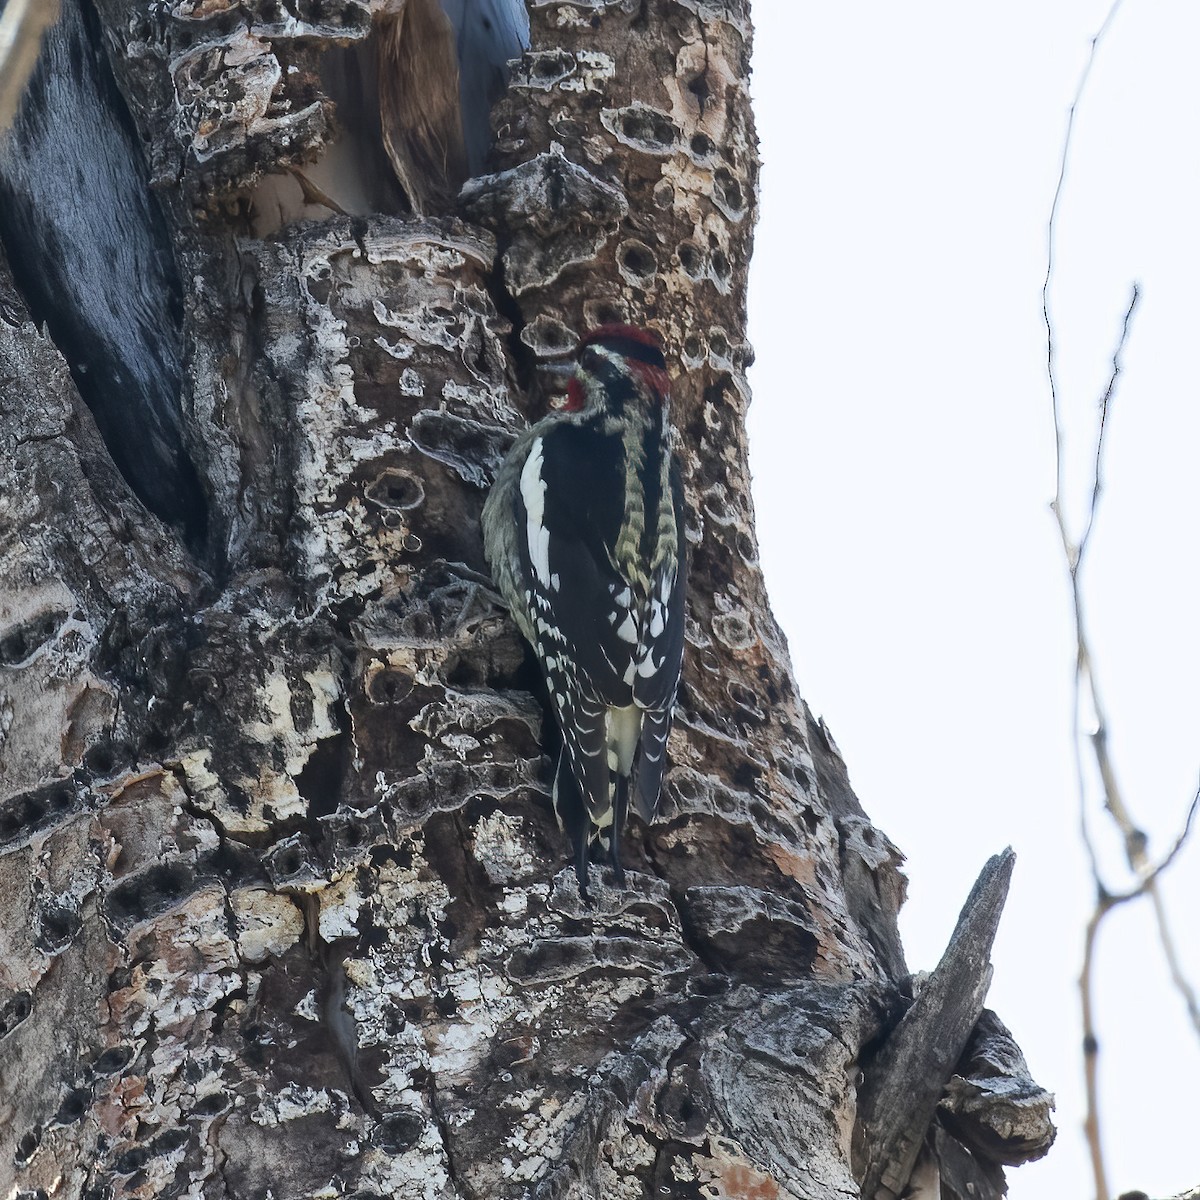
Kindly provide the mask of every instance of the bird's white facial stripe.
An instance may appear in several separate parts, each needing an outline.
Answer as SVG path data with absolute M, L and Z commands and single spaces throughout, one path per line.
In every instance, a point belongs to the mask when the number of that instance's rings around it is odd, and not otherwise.
M 547 588 L 552 587 L 552 575 L 549 562 L 549 531 L 544 522 L 545 508 L 546 484 L 542 476 L 543 454 L 543 440 L 539 436 L 532 443 L 521 473 L 520 482 L 521 495 L 527 512 L 527 539 L 529 556 L 534 573 L 540 583 Z

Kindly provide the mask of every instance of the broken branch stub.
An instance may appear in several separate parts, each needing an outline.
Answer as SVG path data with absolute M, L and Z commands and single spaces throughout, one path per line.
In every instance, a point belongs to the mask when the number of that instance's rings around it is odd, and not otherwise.
M 864 1196 L 871 1200 L 895 1200 L 907 1185 L 944 1088 L 982 1012 L 991 976 L 990 952 L 1008 891 L 1015 855 L 1009 848 L 986 863 L 964 906 L 941 961 L 920 988 L 912 1004 L 869 1067 L 860 1095 L 856 1142 Z

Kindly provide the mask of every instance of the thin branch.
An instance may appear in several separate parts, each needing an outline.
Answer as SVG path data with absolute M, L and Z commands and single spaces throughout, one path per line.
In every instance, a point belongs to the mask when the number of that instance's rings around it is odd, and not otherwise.
M 1111 1194 L 1108 1189 L 1101 1131 L 1098 1086 L 1099 1044 L 1094 1015 L 1093 980 L 1096 944 L 1100 925 L 1105 917 L 1116 908 L 1143 895 L 1149 894 L 1155 913 L 1166 958 L 1175 986 L 1184 996 L 1192 1022 L 1200 1033 L 1200 1012 L 1195 994 L 1181 970 L 1167 923 L 1157 882 L 1159 878 L 1173 863 L 1188 839 L 1200 804 L 1200 786 L 1191 801 L 1183 828 L 1169 852 L 1137 886 L 1123 893 L 1115 894 L 1106 892 L 1096 876 L 1098 887 L 1097 902 L 1086 926 L 1083 962 L 1079 979 L 1085 1083 L 1085 1111 L 1084 1132 L 1089 1151 L 1097 1200 L 1106 1200 Z
M 1103 488 L 1102 481 L 1103 456 L 1109 411 L 1122 369 L 1122 358 L 1140 295 L 1139 286 L 1134 282 L 1119 339 L 1111 360 L 1112 368 L 1100 405 L 1090 502 L 1083 534 L 1068 557 L 1077 635 L 1076 679 L 1080 685 L 1086 678 L 1095 725 L 1091 740 L 1102 782 L 1107 808 L 1121 831 L 1130 865 L 1141 875 L 1145 860 L 1145 834 L 1134 825 L 1123 799 L 1108 751 L 1108 723 L 1084 626 L 1081 580 L 1081 570 L 1088 543 L 1094 528 Z M 1065 541 L 1069 542 L 1064 515 L 1059 518 Z
M 1102 469 L 1109 410 L 1123 366 L 1123 353 L 1129 337 L 1132 320 L 1140 298 L 1140 287 L 1133 283 L 1118 342 L 1112 357 L 1112 370 L 1101 401 L 1093 464 L 1091 497 L 1084 533 L 1078 542 L 1072 541 L 1066 519 L 1066 506 L 1060 492 L 1055 499 L 1054 508 L 1069 572 L 1077 649 L 1073 689 L 1072 736 L 1079 795 L 1081 833 L 1093 876 L 1102 890 L 1099 862 L 1087 822 L 1087 786 L 1081 755 L 1082 737 L 1080 719 L 1084 679 L 1088 682 L 1093 712 L 1097 727 L 1092 740 L 1102 778 L 1107 807 L 1124 834 L 1128 854 L 1139 841 L 1144 850 L 1145 839 L 1129 819 L 1107 752 L 1107 719 L 1100 695 L 1085 627 L 1080 576 L 1085 553 L 1095 522 L 1102 493 Z M 1058 485 L 1061 489 L 1064 473 L 1059 417 L 1055 412 L 1056 445 L 1058 456 Z
M 1101 402 L 1090 501 L 1083 537 L 1075 544 L 1070 537 L 1060 497 L 1056 497 L 1055 509 L 1068 567 L 1077 644 L 1072 721 L 1081 828 L 1099 898 L 1086 929 L 1084 963 L 1080 978 L 1087 1112 L 1085 1128 L 1098 1200 L 1107 1200 L 1098 1102 L 1098 1044 L 1092 1005 L 1092 970 L 1099 927 L 1104 917 L 1115 907 L 1141 896 L 1149 896 L 1164 956 L 1175 988 L 1183 999 L 1192 1025 L 1200 1037 L 1200 1001 L 1183 971 L 1159 886 L 1158 877 L 1173 863 L 1189 837 L 1200 802 L 1200 787 L 1193 796 L 1181 833 L 1164 859 L 1156 865 L 1149 859 L 1146 834 L 1135 824 L 1125 803 L 1108 747 L 1108 723 L 1085 629 L 1080 568 L 1096 520 L 1102 488 L 1103 453 L 1108 412 L 1122 368 L 1121 359 L 1141 291 L 1135 283 L 1112 361 L 1112 372 Z M 1122 835 L 1127 861 L 1138 879 L 1136 887 L 1119 894 L 1104 885 L 1086 818 L 1087 790 L 1081 755 L 1080 714 L 1085 680 L 1096 725 L 1090 739 L 1103 789 L 1106 808 Z
M 1200 788 L 1199 786 L 1189 806 L 1183 828 L 1167 854 L 1158 864 L 1149 868 L 1136 888 L 1124 893 L 1113 894 L 1112 898 L 1118 902 L 1133 898 L 1144 893 L 1148 888 L 1156 883 L 1159 877 L 1172 865 L 1187 842 L 1198 810 L 1200 810 Z
M 1122 357 L 1129 338 L 1131 323 L 1140 298 L 1140 287 L 1136 282 L 1132 285 L 1130 301 L 1124 316 L 1120 335 L 1111 362 L 1112 367 L 1108 383 L 1101 399 L 1093 466 L 1093 485 L 1088 514 L 1084 530 L 1079 540 L 1077 558 L 1075 569 L 1077 574 L 1087 548 L 1094 525 L 1103 488 L 1102 464 L 1109 407 L 1115 395 L 1119 377 L 1123 369 Z
M 7 131 L 15 117 L 26 85 L 35 67 L 45 31 L 59 19 L 60 0 L 10 0 L 0 15 L 0 136 Z
M 1072 539 L 1066 517 L 1066 505 L 1061 491 L 1064 476 L 1063 445 L 1060 416 L 1056 406 L 1054 416 L 1058 491 L 1053 505 L 1068 570 L 1076 641 L 1076 659 L 1073 683 L 1072 730 L 1081 834 L 1093 876 L 1100 891 L 1106 891 L 1101 879 L 1099 863 L 1087 819 L 1087 785 L 1082 759 L 1081 715 L 1085 682 L 1087 686 L 1096 727 L 1091 739 L 1103 785 L 1107 808 L 1122 832 L 1131 866 L 1138 851 L 1144 852 L 1145 838 L 1129 818 L 1107 750 L 1107 719 L 1094 669 L 1084 616 L 1081 568 L 1087 543 L 1093 529 L 1103 489 L 1101 481 L 1108 413 L 1122 369 L 1122 357 L 1141 292 L 1135 282 L 1122 325 L 1120 338 L 1112 358 L 1112 371 L 1100 404 L 1100 414 L 1093 465 L 1094 473 L 1084 538 L 1077 542 Z M 1049 338 L 1053 346 L 1052 326 Z
M 1152 906 L 1159 929 L 1159 934 L 1172 982 L 1184 1001 L 1191 1022 L 1196 1033 L 1200 1037 L 1200 1006 L 1196 992 L 1184 973 L 1175 948 L 1175 943 L 1168 924 L 1164 903 L 1155 877 L 1146 888 L 1150 896 Z
M 1058 217 L 1065 184 L 1076 117 L 1102 41 L 1117 15 L 1123 0 L 1114 0 L 1101 26 L 1091 40 L 1089 52 L 1070 105 L 1057 178 L 1047 225 L 1047 265 L 1042 291 L 1043 318 L 1046 332 L 1046 372 L 1050 391 L 1055 449 L 1055 493 L 1052 510 L 1056 518 L 1072 584 L 1075 627 L 1079 636 L 1079 649 L 1074 676 L 1072 730 L 1079 795 L 1081 836 L 1094 877 L 1099 879 L 1099 862 L 1087 823 L 1087 793 L 1080 748 L 1080 724 L 1082 673 L 1088 654 L 1083 631 L 1081 599 L 1075 583 L 1080 550 L 1071 537 L 1067 522 L 1065 499 L 1065 457 L 1064 434 L 1056 369 L 1056 346 L 1050 306 L 1050 291 L 1055 267 Z M 1101 426 L 1097 441 L 1097 460 L 1102 451 L 1107 406 L 1112 397 L 1120 352 L 1126 341 L 1131 314 L 1137 299 L 1137 285 L 1123 328 L 1121 342 L 1114 360 L 1114 374 L 1104 397 Z M 1093 507 L 1099 502 L 1097 486 L 1093 491 Z
M 1095 1030 L 1092 985 L 1095 946 L 1100 923 L 1112 907 L 1108 897 L 1101 896 L 1088 922 L 1085 935 L 1084 956 L 1079 982 L 1083 1028 L 1083 1046 L 1086 1102 L 1084 1130 L 1092 1168 L 1096 1200 L 1107 1200 L 1112 1195 L 1108 1187 L 1101 1132 L 1098 1087 L 1098 1067 L 1099 1045 Z
M 1103 905 L 1109 908 L 1113 908 L 1152 892 L 1161 876 L 1175 861 L 1188 840 L 1196 813 L 1200 806 L 1200 789 L 1198 789 L 1189 807 L 1184 827 L 1168 853 L 1158 864 L 1151 867 L 1134 887 L 1119 892 L 1106 890 L 1102 884 L 1098 888 L 1097 906 Z
M 1050 313 L 1050 289 L 1054 273 L 1058 214 L 1064 189 L 1076 115 L 1094 64 L 1100 44 L 1117 15 L 1123 0 L 1114 0 L 1101 26 L 1091 41 L 1089 54 L 1082 71 L 1069 110 L 1059 170 L 1047 226 L 1047 267 L 1042 292 L 1042 303 L 1047 345 L 1047 375 L 1051 396 L 1056 453 L 1055 511 L 1058 512 L 1062 501 L 1064 468 L 1063 435 L 1057 379 L 1055 367 L 1056 359 L 1052 317 Z M 1063 517 L 1059 512 L 1059 521 L 1065 540 L 1069 543 L 1063 523 Z
M 1149 896 L 1164 956 L 1173 984 L 1183 1000 L 1190 1022 L 1200 1038 L 1200 999 L 1182 970 L 1168 916 L 1158 885 L 1159 876 L 1170 866 L 1188 839 L 1200 801 L 1200 787 L 1193 796 L 1182 830 L 1167 855 L 1157 866 L 1150 861 L 1146 835 L 1133 820 L 1124 801 L 1108 749 L 1106 716 L 1100 702 L 1098 687 L 1083 637 L 1080 631 L 1080 651 L 1085 663 L 1097 725 L 1091 739 L 1101 778 L 1106 807 L 1122 834 L 1127 860 L 1140 881 L 1137 886 L 1119 897 L 1121 901 L 1143 895 Z M 1105 893 L 1099 875 L 1094 873 L 1098 886 Z M 1077 592 L 1078 582 L 1076 575 L 1072 581 Z
M 1120 10 L 1122 0 L 1115 0 L 1094 37 L 1069 110 L 1058 175 L 1047 226 L 1047 267 L 1042 292 L 1043 317 L 1046 331 L 1046 369 L 1051 402 L 1055 448 L 1055 493 L 1052 509 L 1056 519 L 1069 576 L 1076 641 L 1076 658 L 1073 682 L 1072 729 L 1081 834 L 1096 887 L 1096 903 L 1086 927 L 1083 963 L 1079 980 L 1083 1034 L 1086 1111 L 1085 1132 L 1092 1165 L 1096 1200 L 1108 1200 L 1109 1193 L 1101 1133 L 1098 1076 L 1099 1043 L 1096 1031 L 1093 998 L 1093 974 L 1099 930 L 1106 915 L 1120 905 L 1144 895 L 1150 898 L 1162 948 L 1174 986 L 1184 999 L 1191 1022 L 1200 1036 L 1200 1005 L 1179 961 L 1158 882 L 1188 840 L 1200 801 L 1200 787 L 1194 795 L 1182 831 L 1167 855 L 1156 866 L 1149 858 L 1146 836 L 1133 820 L 1123 798 L 1108 747 L 1108 724 L 1086 632 L 1081 577 L 1082 565 L 1094 531 L 1103 489 L 1103 460 L 1110 407 L 1115 397 L 1141 289 L 1134 283 L 1113 357 L 1110 376 L 1099 406 L 1089 505 L 1080 539 L 1072 538 L 1067 516 L 1065 435 L 1056 367 L 1056 346 L 1050 298 L 1055 266 L 1058 215 L 1064 191 L 1076 116 L 1101 43 Z M 1086 687 L 1095 724 L 1090 740 L 1103 789 L 1106 808 L 1122 835 L 1127 860 L 1138 881 L 1134 887 L 1118 894 L 1105 886 L 1088 822 L 1088 785 L 1083 763 L 1081 717 Z
M 1050 392 L 1055 450 L 1055 493 L 1052 509 L 1056 519 L 1070 579 L 1077 650 L 1073 679 L 1072 738 L 1078 792 L 1080 831 L 1098 893 L 1097 905 L 1086 927 L 1084 957 L 1079 982 L 1082 1020 L 1086 1108 L 1084 1130 L 1091 1160 L 1096 1200 L 1108 1200 L 1109 1195 L 1101 1133 L 1098 1084 L 1099 1045 L 1095 1030 L 1092 981 L 1097 933 L 1111 905 L 1102 883 L 1098 858 L 1088 827 L 1086 778 L 1083 765 L 1080 720 L 1083 675 L 1090 661 L 1084 626 L 1078 575 L 1079 550 L 1071 538 L 1066 515 L 1064 434 L 1056 369 L 1056 346 L 1050 306 L 1050 291 L 1056 260 L 1057 220 L 1065 183 L 1075 118 L 1102 39 L 1119 10 L 1122 0 L 1115 0 L 1093 41 L 1070 107 L 1057 180 L 1047 227 L 1047 266 L 1042 292 L 1043 317 L 1046 331 L 1046 373 Z M 1097 454 L 1103 449 L 1103 426 L 1097 441 Z M 1093 505 L 1097 504 L 1097 489 L 1093 488 Z
M 1158 878 L 1174 861 L 1188 840 L 1195 818 L 1200 807 L 1200 786 L 1197 787 L 1188 810 L 1183 828 L 1169 852 L 1146 878 L 1145 890 L 1149 893 L 1166 960 L 1173 984 L 1183 999 L 1191 1022 L 1196 1033 L 1200 1038 L 1200 999 L 1183 971 L 1168 923 L 1164 904 L 1158 886 Z

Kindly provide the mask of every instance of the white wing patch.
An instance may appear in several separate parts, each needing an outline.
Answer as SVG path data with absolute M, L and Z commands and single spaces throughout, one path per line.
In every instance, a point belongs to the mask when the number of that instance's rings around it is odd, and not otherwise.
M 533 441 L 521 473 L 520 482 L 521 495 L 527 512 L 527 543 L 531 564 L 538 581 L 546 588 L 552 587 L 552 577 L 549 561 L 549 529 L 544 525 L 546 484 L 542 476 L 543 454 L 543 439 L 539 437 Z

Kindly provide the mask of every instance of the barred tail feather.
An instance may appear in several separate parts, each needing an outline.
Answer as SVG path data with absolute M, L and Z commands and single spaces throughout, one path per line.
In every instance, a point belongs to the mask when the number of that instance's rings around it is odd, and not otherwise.
M 617 776 L 615 781 L 613 805 L 613 823 L 610 831 L 611 841 L 608 849 L 616 886 L 623 886 L 625 879 L 621 856 L 621 841 L 627 813 L 630 782 L 628 776 Z
M 648 822 L 653 819 L 658 807 L 666 763 L 666 745 L 672 721 L 672 708 L 667 709 L 647 711 L 644 716 L 641 741 L 634 769 L 634 800 L 641 816 Z
M 593 703 L 583 697 L 570 697 L 563 691 L 554 691 L 554 679 L 548 676 L 563 736 L 563 761 L 574 777 L 585 811 L 592 824 L 603 827 L 611 824 L 612 818 L 605 707 L 601 704 Z
M 560 754 L 555 774 L 552 795 L 554 810 L 560 826 L 566 835 L 572 850 L 573 863 L 582 896 L 587 897 L 588 867 L 588 847 L 591 825 L 586 804 L 577 779 L 568 759 L 565 747 Z

